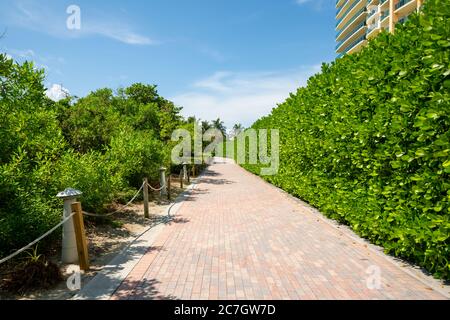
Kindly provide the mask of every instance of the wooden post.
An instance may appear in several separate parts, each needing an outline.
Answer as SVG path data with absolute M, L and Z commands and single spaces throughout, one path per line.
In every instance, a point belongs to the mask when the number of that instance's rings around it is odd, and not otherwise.
M 167 169 L 165 167 L 161 167 L 160 170 L 160 185 L 162 189 L 161 188 L 160 194 L 162 197 L 166 195 L 167 195 L 167 190 L 166 177 L 166 173 L 165 173 Z
M 190 183 L 190 177 L 191 173 L 189 169 L 186 170 L 187 174 L 187 181 L 189 185 Z
M 167 191 L 167 197 L 170 202 L 171 198 L 171 175 L 170 172 L 168 176 Z
M 148 186 L 148 179 L 146 178 L 144 178 L 143 197 L 144 195 L 144 216 L 145 218 L 149 218 L 149 203 Z
M 183 169 L 180 173 L 180 188 L 183 189 Z
M 76 202 L 71 205 L 72 212 L 75 212 L 75 215 L 73 217 L 73 222 L 75 233 L 77 248 L 80 269 L 84 271 L 89 271 L 89 259 L 85 232 L 83 216 L 82 210 L 80 202 Z
M 196 177 L 196 168 L 195 163 L 192 168 L 192 176 L 195 177 Z

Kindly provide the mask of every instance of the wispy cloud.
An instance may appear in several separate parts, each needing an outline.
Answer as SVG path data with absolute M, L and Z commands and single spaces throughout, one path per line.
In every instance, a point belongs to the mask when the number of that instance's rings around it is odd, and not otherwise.
M 198 118 L 209 120 L 219 117 L 230 127 L 237 122 L 249 126 L 260 117 L 268 114 L 278 103 L 282 103 L 287 97 L 299 87 L 304 86 L 309 77 L 320 70 L 320 66 L 309 66 L 290 70 L 270 72 L 240 72 L 220 71 L 196 82 L 187 90 L 171 98 L 177 105 L 183 106 L 183 112 L 186 116 L 194 115 Z
M 10 55 L 18 58 L 29 59 L 33 59 L 36 55 L 34 51 L 30 49 L 20 50 L 15 49 L 11 49 L 9 50 L 8 50 Z
M 130 25 L 113 17 L 103 17 L 96 15 L 95 20 L 89 19 L 81 7 L 81 29 L 77 30 L 69 30 L 66 26 L 67 13 L 63 10 L 58 11 L 49 6 L 44 6 L 34 1 L 22 0 L 17 0 L 5 6 L 10 9 L 0 11 L 0 19 L 6 25 L 14 25 L 38 32 L 42 32 L 55 37 L 66 38 L 78 38 L 92 36 L 100 36 L 109 38 L 126 44 L 135 45 L 154 45 L 159 43 L 145 35 L 140 34 L 133 30 Z
M 37 54 L 34 50 L 30 49 L 21 49 L 5 48 L 1 48 L 1 51 L 3 51 L 12 59 L 19 62 L 29 61 L 33 62 L 36 68 L 45 70 L 47 74 L 53 73 L 58 75 L 62 75 L 60 68 L 66 61 L 61 57 L 56 57 L 49 55 L 45 55 Z M 52 67 L 48 66 L 52 64 Z
M 204 55 L 216 62 L 222 63 L 222 62 L 226 61 L 226 59 L 225 55 L 221 52 L 210 47 L 205 45 L 200 45 L 198 48 L 200 53 L 203 55 Z
M 309 4 L 307 5 L 312 5 L 315 10 L 321 10 L 325 7 L 326 3 L 326 2 L 333 3 L 334 5 L 334 0 L 295 0 L 295 3 L 299 5 L 304 5 Z
M 154 45 L 158 44 L 158 42 L 147 37 L 126 29 L 126 28 L 122 27 L 107 25 L 89 25 L 88 23 L 85 27 L 78 31 L 82 35 L 99 35 L 119 41 L 126 44 L 135 45 Z

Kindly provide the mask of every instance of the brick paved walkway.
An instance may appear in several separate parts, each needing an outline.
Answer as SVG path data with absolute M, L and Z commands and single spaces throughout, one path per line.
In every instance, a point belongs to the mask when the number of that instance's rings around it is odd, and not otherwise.
M 307 206 L 297 201 L 233 164 L 218 164 L 211 166 L 190 197 L 181 207 L 174 222 L 166 226 L 153 245 L 113 295 L 112 299 L 356 299 L 445 299 L 446 297 L 411 275 L 369 246 L 348 236 L 348 230 L 338 228 L 322 219 Z M 368 289 L 367 282 L 371 265 L 380 267 L 382 281 L 380 289 Z

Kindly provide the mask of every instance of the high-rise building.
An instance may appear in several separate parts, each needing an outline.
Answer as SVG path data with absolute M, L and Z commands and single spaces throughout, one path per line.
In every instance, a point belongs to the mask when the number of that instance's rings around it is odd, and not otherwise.
M 419 10 L 424 0 L 336 0 L 336 52 L 339 57 L 347 53 L 350 54 L 359 51 L 367 42 L 371 38 L 376 37 L 379 32 L 385 29 L 392 33 L 394 32 L 396 23 L 403 23 L 412 12 Z

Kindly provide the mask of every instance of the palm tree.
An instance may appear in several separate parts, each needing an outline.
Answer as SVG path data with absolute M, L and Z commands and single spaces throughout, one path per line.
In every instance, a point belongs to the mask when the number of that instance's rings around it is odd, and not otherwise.
M 233 135 L 236 136 L 240 134 L 245 128 L 241 125 L 243 124 L 238 123 L 233 126 Z
M 215 119 L 217 120 L 212 121 L 212 127 L 213 127 L 219 130 L 222 134 L 224 138 L 227 136 L 226 132 L 226 128 L 224 122 L 219 118 Z
M 202 121 L 201 124 L 202 128 L 202 132 L 204 133 L 209 129 L 211 128 L 211 124 L 207 121 Z
M 195 116 L 191 116 L 187 118 L 187 123 L 191 124 L 197 122 L 197 120 Z

